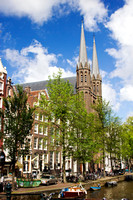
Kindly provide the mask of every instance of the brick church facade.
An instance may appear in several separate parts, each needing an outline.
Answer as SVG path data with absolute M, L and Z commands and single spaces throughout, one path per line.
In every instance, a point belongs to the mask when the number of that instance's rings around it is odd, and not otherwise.
M 32 173 L 33 171 L 37 171 L 41 172 L 45 169 L 49 169 L 52 172 L 60 172 L 62 165 L 61 147 L 54 151 L 50 149 L 49 145 L 52 141 L 49 127 L 42 126 L 42 122 L 47 122 L 47 118 L 39 113 L 35 113 L 34 120 L 34 124 L 29 136 L 28 139 L 30 146 L 30 154 L 26 156 L 24 161 L 20 157 L 18 161 L 21 165 L 19 166 L 20 170 L 24 173 Z M 98 63 L 97 54 L 96 50 L 95 37 L 93 37 L 93 49 L 92 68 L 88 62 L 84 32 L 83 23 L 82 22 L 81 31 L 80 50 L 79 55 L 79 59 L 76 68 L 76 77 L 65 78 L 64 80 L 68 80 L 74 86 L 74 93 L 82 91 L 83 93 L 87 111 L 92 113 L 91 104 L 95 104 L 95 102 L 98 97 L 102 97 L 102 80 L 99 71 Z M 40 96 L 42 93 L 48 97 L 46 85 L 47 85 L 47 81 L 41 81 L 37 82 L 29 83 L 22 84 L 22 85 L 28 96 L 28 105 L 33 106 L 38 103 Z M 8 96 L 12 96 L 12 92 L 15 87 L 11 84 L 11 80 L 9 77 L 7 80 L 7 73 L 6 68 L 4 68 L 2 63 L 0 59 L 0 108 L 4 109 L 3 106 L 3 98 Z M 74 164 L 71 158 L 69 158 L 66 163 L 66 169 L 72 169 L 72 172 L 77 172 L 76 161 Z M 4 148 L 3 147 L 3 142 L 1 139 L 0 144 L 0 149 Z M 5 169 L 8 174 L 10 167 L 5 166 Z M 2 125 L 0 129 L 3 129 Z M 88 169 L 85 170 L 88 171 Z

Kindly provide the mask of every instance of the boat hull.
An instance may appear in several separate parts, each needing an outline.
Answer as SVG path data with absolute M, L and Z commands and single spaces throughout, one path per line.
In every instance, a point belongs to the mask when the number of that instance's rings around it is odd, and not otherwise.
M 90 187 L 90 190 L 95 191 L 96 190 L 100 190 L 102 188 L 100 187 Z
M 106 182 L 105 186 L 110 187 L 117 186 L 117 182 L 115 181 L 109 181 L 111 182 Z
M 71 192 L 67 191 L 69 192 L 65 191 L 67 192 L 63 192 L 63 198 L 70 198 L 83 197 L 85 196 L 85 193 L 83 192 Z
M 25 188 L 32 187 L 37 187 L 41 184 L 41 180 L 29 180 L 17 179 L 18 188 L 19 187 Z

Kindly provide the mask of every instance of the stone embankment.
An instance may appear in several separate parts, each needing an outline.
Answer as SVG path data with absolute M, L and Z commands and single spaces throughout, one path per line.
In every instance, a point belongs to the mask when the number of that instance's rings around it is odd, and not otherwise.
M 69 187 L 80 184 L 78 183 L 59 183 L 55 185 L 45 186 L 41 186 L 34 188 L 19 188 L 19 189 L 12 192 L 12 200 L 39 200 L 41 199 L 40 194 L 46 193 L 47 194 L 51 193 L 52 192 L 57 192 L 61 190 L 62 188 Z M 118 182 L 125 181 L 126 178 L 131 178 L 133 181 L 133 173 L 127 174 L 111 177 L 107 177 L 98 179 L 93 181 L 89 181 L 85 183 L 84 182 L 82 183 L 83 187 L 87 190 L 89 190 L 91 186 L 97 186 L 99 184 L 104 187 L 106 182 L 114 181 Z M 0 193 L 0 199 L 2 200 L 6 200 L 6 197 L 4 193 Z

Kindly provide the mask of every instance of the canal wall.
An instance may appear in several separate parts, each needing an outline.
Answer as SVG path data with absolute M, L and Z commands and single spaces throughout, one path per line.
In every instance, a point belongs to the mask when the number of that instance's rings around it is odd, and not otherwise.
M 92 181 L 90 181 L 86 183 L 82 184 L 86 190 L 89 190 L 91 186 L 92 187 L 93 185 L 93 187 L 97 187 L 99 183 L 101 187 L 105 186 L 106 182 L 114 181 L 118 182 L 125 181 L 125 177 L 128 175 L 124 174 L 126 175 L 122 175 L 111 177 L 102 178 Z
M 49 186 L 45 186 L 45 187 L 41 189 L 40 187 L 38 188 L 31 188 L 33 189 L 32 191 L 28 191 L 23 188 L 21 189 L 24 189 L 20 192 L 18 191 L 19 193 L 15 192 L 11 193 L 14 195 L 11 198 L 11 200 L 41 200 L 41 198 L 40 194 L 42 193 L 48 194 L 52 192 L 59 192 L 62 188 L 67 187 L 74 186 L 72 185 L 77 185 L 80 183 L 75 184 L 71 183 L 66 183 L 68 184 L 53 185 Z M 125 181 L 126 179 L 129 180 L 129 179 L 133 180 L 133 173 L 127 174 L 112 177 L 108 177 L 97 179 L 98 180 L 89 181 L 86 183 L 82 183 L 83 187 L 87 190 L 89 190 L 91 186 L 98 186 L 99 183 L 101 186 L 101 187 L 105 186 L 106 182 L 114 181 L 119 182 Z M 7 199 L 5 195 L 6 194 L 0 194 L 0 198 L 1 200 L 5 200 Z M 26 189 L 28 189 L 27 187 Z

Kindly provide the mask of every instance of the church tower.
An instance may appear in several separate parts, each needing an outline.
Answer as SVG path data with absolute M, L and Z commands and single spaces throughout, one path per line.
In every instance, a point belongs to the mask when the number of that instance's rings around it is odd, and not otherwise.
M 81 36 L 80 45 L 79 60 L 77 64 L 76 70 L 77 76 L 77 92 L 81 92 L 82 91 L 84 95 L 84 97 L 86 108 L 88 113 L 93 112 L 91 105 L 94 104 L 98 96 L 100 97 L 102 96 L 102 92 L 101 88 L 102 84 L 102 80 L 99 71 L 98 62 L 96 49 L 95 38 L 93 38 L 93 52 L 92 69 L 92 73 L 90 69 L 90 65 L 88 62 L 86 47 L 84 32 L 83 22 L 82 21 L 81 30 Z
M 92 92 L 98 97 L 102 97 L 102 79 L 100 74 L 99 71 L 98 61 L 97 56 L 96 47 L 95 40 L 95 36 L 93 36 L 93 52 L 92 67 Z

